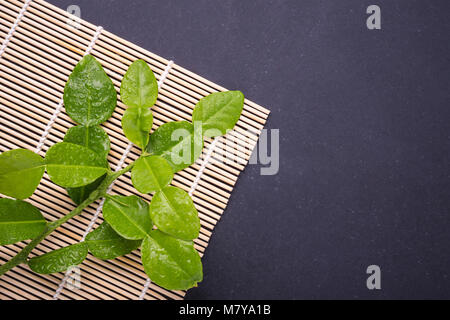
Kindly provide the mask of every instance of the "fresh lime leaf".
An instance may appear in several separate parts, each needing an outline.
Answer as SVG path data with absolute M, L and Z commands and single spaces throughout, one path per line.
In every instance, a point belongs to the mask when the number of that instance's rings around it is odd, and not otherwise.
M 17 149 L 1 153 L 0 155 L 0 194 L 19 199 L 25 199 L 29 197 L 33 194 L 40 182 L 45 170 L 45 162 L 40 156 L 28 150 L 22 149 Z
M 172 167 L 175 173 L 188 167 L 196 161 L 201 154 L 203 146 L 203 138 L 201 134 L 201 126 L 197 127 L 190 123 L 185 121 L 178 122 L 170 122 L 162 125 L 150 136 L 150 140 L 146 150 L 149 153 L 153 155 L 159 155 L 166 159 Z
M 90 127 L 104 122 L 113 114 L 117 101 L 117 95 L 113 83 L 104 70 L 99 62 L 92 55 L 86 55 L 77 65 L 70 76 L 64 90 L 64 103 L 66 111 L 71 118 L 76 122 Z
M 122 102 L 129 107 L 150 108 L 155 104 L 158 94 L 158 85 L 155 77 L 152 71 L 145 61 L 141 60 L 137 60 L 131 64 L 122 80 L 120 92 Z
M 197 104 L 194 109 L 192 117 L 192 122 L 201 122 L 204 136 L 213 137 L 226 134 L 228 130 L 232 130 L 240 117 L 244 103 L 244 95 L 239 91 L 228 91 L 224 92 L 220 92 L 211 94 L 201 99 Z
M 96 153 L 102 158 L 106 159 L 110 150 L 110 143 L 109 138 L 107 134 L 104 129 L 99 126 L 85 127 L 87 126 L 79 126 L 71 127 L 67 132 L 64 138 L 64 142 L 72 143 L 86 147 L 90 149 Z
M 122 125 L 123 131 L 127 139 L 142 149 L 146 146 L 149 140 L 149 134 L 151 130 L 153 122 L 153 117 L 152 113 L 149 109 L 145 108 L 131 107 L 126 110 L 122 118 Z
M 172 168 L 166 160 L 159 156 L 148 156 L 146 157 L 140 158 L 136 161 L 131 173 L 131 177 L 133 185 L 138 191 L 144 194 L 158 191 L 170 184 L 173 178 L 173 172 Z
M 141 250 L 143 267 L 145 271 L 151 280 L 157 284 L 169 290 L 185 290 L 197 286 L 197 283 L 202 281 L 203 277 L 202 264 L 198 253 L 195 249 L 192 241 L 179 240 L 168 235 L 158 230 L 154 230 L 143 241 Z
M 111 196 L 106 199 L 103 208 L 103 215 L 108 224 L 121 236 L 126 239 L 133 240 L 139 240 L 145 238 L 152 229 L 153 225 L 149 212 L 149 208 L 148 203 L 138 197 L 133 195 L 134 196 Z
M 142 241 L 138 240 L 127 240 L 123 238 L 118 234 L 105 222 L 104 222 L 92 232 L 88 234 L 86 238 L 86 242 L 88 246 L 90 252 L 96 257 L 103 260 L 108 260 L 113 259 L 117 257 L 125 255 L 131 252 L 139 247 Z
M 192 201 L 192 200 L 186 192 L 178 188 L 169 186 L 164 188 L 153 196 L 150 206 L 150 214 L 153 221 L 159 230 L 180 239 L 191 240 L 198 237 L 200 228 L 200 222 L 197 211 Z
M 97 189 L 104 180 L 106 178 L 106 174 L 105 174 L 93 182 L 85 186 L 74 188 L 66 188 L 68 194 L 75 204 L 79 205 L 88 198 L 93 191 L 97 190 Z
M 35 272 L 42 274 L 48 274 L 66 271 L 71 267 L 81 264 L 86 257 L 88 253 L 88 248 L 85 242 L 80 243 L 76 244 L 53 251 L 40 256 L 35 257 L 29 260 L 28 264 L 31 269 Z
M 64 142 L 72 143 L 86 147 L 98 154 L 101 158 L 105 159 L 105 167 L 108 167 L 107 157 L 110 149 L 110 143 L 109 138 L 105 131 L 99 126 L 88 127 L 84 126 L 77 126 L 69 129 L 64 138 Z M 67 191 L 70 197 L 76 204 L 80 204 L 89 197 L 90 193 L 97 189 L 106 176 L 104 175 L 88 185 L 76 188 L 67 188 Z
M 50 178 L 53 182 L 61 186 L 74 188 L 77 187 L 84 186 L 91 183 L 106 173 L 109 169 L 105 167 L 105 160 L 103 159 L 91 150 L 85 147 L 70 143 L 62 142 L 54 145 L 48 150 L 46 155 L 47 171 Z
M 0 199 L 0 245 L 6 245 L 15 243 L 21 241 L 35 238 L 41 234 L 45 230 L 46 222 L 44 218 L 37 208 L 26 202 L 19 200 L 15 200 L 4 198 Z

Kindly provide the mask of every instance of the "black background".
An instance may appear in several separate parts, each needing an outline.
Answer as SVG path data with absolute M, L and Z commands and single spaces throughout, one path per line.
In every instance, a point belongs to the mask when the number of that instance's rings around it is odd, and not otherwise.
M 260 166 L 252 165 L 241 175 L 225 214 L 217 226 L 203 260 L 205 277 L 200 286 L 188 292 L 187 299 L 416 298 L 450 298 L 450 211 L 450 174 L 449 165 L 450 143 L 449 117 L 450 97 L 450 5 L 449 1 L 381 0 L 305 0 L 279 1 L 221 0 L 49 0 L 62 9 L 73 3 L 81 7 L 82 18 L 131 41 L 227 88 L 241 90 L 250 99 L 272 110 L 266 128 L 280 130 L 280 172 L 274 176 L 260 176 Z M 381 291 L 369 291 L 366 287 L 366 267 L 372 264 L 380 265 L 382 272 Z M 372 4 L 381 6 L 382 30 L 368 30 L 366 26 L 366 7 Z

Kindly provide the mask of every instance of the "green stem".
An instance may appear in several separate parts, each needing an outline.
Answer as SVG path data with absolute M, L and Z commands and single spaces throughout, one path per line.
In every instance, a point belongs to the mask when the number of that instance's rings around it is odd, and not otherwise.
M 97 189 L 92 192 L 88 198 L 67 215 L 53 222 L 47 224 L 46 228 L 38 237 L 34 239 L 15 256 L 10 260 L 1 266 L 0 267 L 0 276 L 1 276 L 19 264 L 26 263 L 29 255 L 34 248 L 49 235 L 63 224 L 74 217 L 82 213 L 84 209 L 97 200 L 105 196 L 108 188 L 117 178 L 129 171 L 134 167 L 134 163 L 131 163 L 130 165 L 120 171 L 108 173 L 108 174 L 104 180 Z
M 116 180 L 118 177 L 126 173 L 132 169 L 134 167 L 135 163 L 133 161 L 132 163 L 123 169 L 119 171 L 111 173 L 110 176 L 113 180 L 112 181 Z

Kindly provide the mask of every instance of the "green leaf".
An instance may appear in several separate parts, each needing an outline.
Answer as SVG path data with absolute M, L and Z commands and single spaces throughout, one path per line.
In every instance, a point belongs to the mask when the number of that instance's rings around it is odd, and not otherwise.
M 153 122 L 153 117 L 152 113 L 149 109 L 143 108 L 131 107 L 126 110 L 122 118 L 122 126 L 124 133 L 128 140 L 132 142 L 142 149 L 146 146 L 149 140 L 149 134 L 151 130 Z
M 44 218 L 37 208 L 26 202 L 19 200 L 15 200 L 4 198 L 0 199 L 0 245 L 6 245 L 15 243 L 21 241 L 35 238 L 41 234 L 45 230 L 46 222 Z
M 197 283 L 202 281 L 203 277 L 202 265 L 200 257 L 198 253 L 195 249 L 192 241 L 188 241 L 176 239 L 158 230 L 151 232 L 150 236 L 146 237 L 143 242 L 141 250 L 143 267 L 145 271 L 151 280 L 157 284 L 169 290 L 185 290 L 197 286 Z
M 86 257 L 88 253 L 88 248 L 85 242 L 80 243 L 76 244 L 53 251 L 40 256 L 35 257 L 29 260 L 28 264 L 31 269 L 35 272 L 42 274 L 48 274 L 66 271 L 71 267 L 81 264 Z
M 96 153 L 102 158 L 106 159 L 110 150 L 110 143 L 109 138 L 107 134 L 104 129 L 99 126 L 85 127 L 87 126 L 77 126 L 75 127 L 71 127 L 67 132 L 64 138 L 64 142 L 72 143 L 86 147 L 90 149 Z
M 198 121 L 202 123 L 203 131 L 203 135 L 209 137 L 214 137 L 226 134 L 228 130 L 232 130 L 239 119 L 244 105 L 244 95 L 239 91 L 228 91 L 226 92 L 220 92 L 211 94 L 205 97 L 198 102 L 193 111 L 192 120 L 194 123 Z
M 72 143 L 86 147 L 98 154 L 101 158 L 105 159 L 105 167 L 108 167 L 107 158 L 110 148 L 110 143 L 109 138 L 105 131 L 99 126 L 88 127 L 84 126 L 77 126 L 75 127 L 71 127 L 67 132 L 64 138 L 64 142 Z M 106 176 L 105 174 L 93 182 L 85 186 L 74 188 L 67 188 L 67 191 L 70 197 L 76 204 L 80 204 L 89 197 L 90 193 L 97 189 Z
M 178 188 L 169 186 L 164 188 L 153 196 L 150 206 L 150 213 L 151 217 L 158 229 L 177 238 L 187 240 L 191 240 L 198 237 L 200 228 L 200 222 L 197 211 L 189 195 L 184 191 Z
M 121 236 L 126 239 L 133 240 L 139 240 L 145 238 L 152 229 L 153 225 L 149 212 L 149 208 L 148 203 L 138 197 L 133 195 L 134 196 L 109 196 L 106 200 L 103 207 L 103 215 L 108 224 Z
M 138 240 L 127 240 L 123 238 L 118 234 L 104 221 L 101 225 L 92 232 L 88 234 L 86 238 L 86 242 L 88 246 L 90 252 L 96 257 L 103 260 L 108 260 L 113 259 L 117 257 L 125 255 L 131 252 L 139 247 L 142 241 Z
M 175 173 L 188 167 L 196 161 L 201 154 L 203 147 L 203 138 L 201 134 L 201 126 L 197 126 L 185 121 L 181 121 L 179 122 L 170 122 L 162 125 L 150 136 L 150 140 L 146 150 L 149 153 L 153 155 L 159 155 L 166 159 L 172 167 Z
M 73 201 L 75 204 L 79 205 L 88 198 L 93 191 L 97 190 L 97 189 L 106 177 L 106 174 L 105 174 L 93 182 L 85 186 L 74 188 L 66 188 L 67 191 L 69 196 Z
M 0 155 L 0 193 L 4 195 L 18 199 L 25 199 L 29 197 L 33 194 L 40 182 L 45 170 L 45 161 L 38 155 L 29 150 L 21 149 L 17 149 L 1 153 Z
M 133 185 L 138 191 L 144 194 L 153 192 L 158 191 L 170 184 L 173 178 L 173 172 L 172 168 L 167 161 L 163 158 L 159 156 L 147 156 L 149 157 L 140 158 L 136 161 L 131 173 L 131 177 Z
M 158 85 L 155 77 L 152 71 L 145 61 L 141 60 L 137 60 L 131 64 L 122 80 L 120 92 L 122 102 L 126 105 L 130 107 L 150 108 L 155 104 L 158 94 Z
M 53 182 L 61 186 L 74 188 L 86 185 L 94 181 L 107 172 L 109 168 L 105 168 L 105 160 L 103 159 L 91 150 L 85 147 L 70 143 L 62 142 L 54 145 L 47 151 L 46 158 L 48 175 Z
M 76 122 L 88 126 L 92 126 L 100 124 L 106 121 L 113 113 L 117 103 L 117 95 L 113 83 L 100 64 L 92 55 L 86 55 L 77 65 L 70 76 L 64 90 L 64 103 L 66 111 L 71 118 Z

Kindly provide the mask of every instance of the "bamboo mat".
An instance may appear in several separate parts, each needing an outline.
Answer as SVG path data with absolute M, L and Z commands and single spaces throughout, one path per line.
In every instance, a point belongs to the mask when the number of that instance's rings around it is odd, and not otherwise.
M 113 81 L 118 94 L 122 78 L 130 64 L 137 59 L 144 59 L 151 67 L 159 81 L 160 88 L 158 100 L 154 109 L 154 129 L 166 122 L 184 120 L 190 121 L 193 108 L 198 100 L 207 94 L 225 89 L 173 63 L 85 21 L 81 21 L 81 27 L 76 29 L 67 24 L 70 14 L 42 0 L 0 0 L 0 41 L 3 45 L 0 52 L 0 152 L 18 148 L 34 150 L 43 156 L 50 146 L 62 140 L 68 128 L 75 125 L 65 112 L 62 102 L 63 89 L 70 72 L 85 53 L 90 52 L 102 65 Z M 172 184 L 191 193 L 201 220 L 201 230 L 199 238 L 195 240 L 195 246 L 202 257 L 214 229 L 224 211 L 240 172 L 244 169 L 269 114 L 268 110 L 246 99 L 243 113 L 235 129 L 226 136 L 215 140 L 206 141 L 202 156 L 194 165 L 176 174 Z M 109 299 L 183 299 L 185 291 L 169 291 L 149 282 L 140 262 L 140 252 L 136 251 L 126 256 L 110 261 L 102 261 L 90 255 L 81 266 L 81 288 L 76 290 L 68 289 L 64 286 L 65 274 L 39 275 L 31 272 L 27 266 L 18 266 L 0 278 L 0 299 Z M 100 202 L 86 208 L 82 215 L 71 220 L 46 239 L 33 251 L 32 255 L 39 255 L 80 241 L 85 233 L 102 222 Z M 38 189 L 28 201 L 39 208 L 48 221 L 59 219 L 75 207 L 64 189 L 53 184 L 45 175 Z M 138 158 L 139 150 L 129 144 L 122 131 L 120 120 L 126 107 L 120 101 L 111 119 L 103 125 L 111 140 L 110 164 L 112 168 L 120 168 Z M 129 173 L 118 179 L 113 188 L 112 193 L 124 195 L 138 194 L 132 186 Z M 14 256 L 27 242 L 0 247 L 0 265 Z M 151 196 L 146 194 L 145 199 L 151 201 Z

